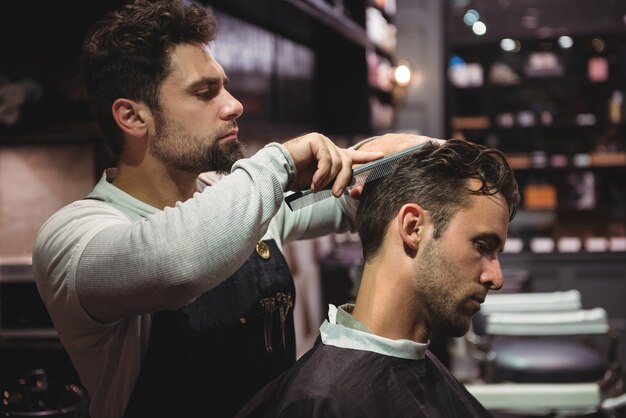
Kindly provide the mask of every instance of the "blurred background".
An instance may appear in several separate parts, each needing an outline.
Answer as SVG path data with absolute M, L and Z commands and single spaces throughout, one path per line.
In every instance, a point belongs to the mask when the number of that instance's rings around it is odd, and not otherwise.
M 515 170 L 522 193 L 522 207 L 512 224 L 502 259 L 508 281 L 504 292 L 544 293 L 575 290 L 581 293 L 581 309 L 603 308 L 619 343 L 626 335 L 626 155 L 624 95 L 626 91 L 626 0 L 203 0 L 216 14 L 220 30 L 212 49 L 230 78 L 229 91 L 244 104 L 244 115 L 239 119 L 240 135 L 250 155 L 267 142 L 282 141 L 306 131 L 320 131 L 346 147 L 372 135 L 395 131 L 413 132 L 440 138 L 461 138 L 502 149 Z M 65 1 L 35 3 L 13 0 L 0 3 L 0 387 L 11 385 L 35 369 L 45 369 L 52 382 L 80 384 L 55 334 L 34 285 L 30 265 L 31 251 L 37 229 L 55 210 L 87 194 L 112 160 L 92 118 L 77 72 L 79 50 L 87 28 L 107 11 L 123 3 L 119 0 Z M 354 299 L 358 285 L 361 255 L 357 236 L 346 234 L 296 243 L 286 249 L 298 289 L 296 316 L 299 355 L 310 348 L 329 303 L 340 304 Z M 468 347 L 458 341 L 433 341 L 431 348 L 459 375 L 473 382 L 483 380 L 481 364 L 458 366 Z M 626 357 L 626 343 L 615 347 L 619 362 Z M 467 368 L 478 367 L 478 376 Z

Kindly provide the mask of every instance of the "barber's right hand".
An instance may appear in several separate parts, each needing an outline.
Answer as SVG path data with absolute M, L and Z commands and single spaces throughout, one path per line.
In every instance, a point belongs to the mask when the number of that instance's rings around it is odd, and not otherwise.
M 283 145 L 291 155 L 296 167 L 296 177 L 291 186 L 291 190 L 296 191 L 309 188 L 315 191 L 321 190 L 334 179 L 332 194 L 337 197 L 341 196 L 351 179 L 353 164 L 369 162 L 382 157 L 382 152 L 363 151 L 340 148 L 324 135 L 317 133 L 311 133 L 286 141 Z

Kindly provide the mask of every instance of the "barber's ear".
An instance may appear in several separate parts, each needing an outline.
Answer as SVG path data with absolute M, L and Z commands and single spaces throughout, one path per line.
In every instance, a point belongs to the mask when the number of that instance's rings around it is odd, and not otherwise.
M 128 99 L 121 98 L 114 101 L 112 108 L 112 113 L 115 120 L 120 129 L 130 136 L 141 137 L 146 134 L 148 127 L 148 120 L 150 117 L 150 113 L 144 105 Z
M 399 234 L 402 240 L 407 247 L 417 251 L 419 245 L 425 220 L 425 214 L 422 208 L 417 204 L 409 203 L 411 204 L 405 204 L 400 210 L 397 217 Z

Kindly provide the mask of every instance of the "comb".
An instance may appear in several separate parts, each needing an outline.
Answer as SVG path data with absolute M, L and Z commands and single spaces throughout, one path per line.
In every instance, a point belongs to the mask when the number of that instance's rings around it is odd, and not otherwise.
M 405 156 L 410 154 L 423 146 L 426 142 L 425 142 L 391 154 L 377 160 L 362 165 L 352 170 L 352 177 L 350 182 L 344 191 L 347 192 L 357 186 L 363 185 L 367 182 L 381 178 L 391 173 L 400 159 Z M 323 189 L 315 193 L 310 189 L 302 190 L 289 195 L 285 197 L 285 201 L 290 209 L 294 211 L 332 196 L 332 190 L 333 181 Z

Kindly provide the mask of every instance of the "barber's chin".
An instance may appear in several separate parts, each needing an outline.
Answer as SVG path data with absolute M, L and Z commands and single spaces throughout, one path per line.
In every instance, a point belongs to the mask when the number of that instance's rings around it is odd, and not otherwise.
M 223 154 L 231 156 L 238 157 L 237 159 L 243 158 L 245 146 L 236 136 L 232 137 L 223 137 L 218 140 L 217 144 L 219 148 Z
M 239 141 L 238 136 L 236 132 L 234 132 L 223 136 L 218 139 L 219 144 L 238 143 Z

